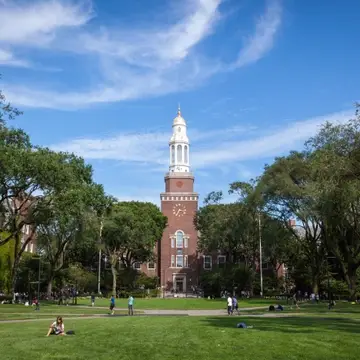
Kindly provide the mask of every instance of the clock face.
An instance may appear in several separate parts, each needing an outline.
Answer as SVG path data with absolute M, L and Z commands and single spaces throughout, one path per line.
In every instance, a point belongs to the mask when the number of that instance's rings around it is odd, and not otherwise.
M 186 213 L 186 207 L 182 204 L 175 204 L 173 208 L 173 213 L 176 217 L 180 217 L 185 215 Z

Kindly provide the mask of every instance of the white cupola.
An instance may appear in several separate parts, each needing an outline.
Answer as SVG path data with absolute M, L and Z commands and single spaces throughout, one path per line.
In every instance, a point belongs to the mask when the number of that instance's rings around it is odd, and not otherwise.
M 170 152 L 169 173 L 190 173 L 189 148 L 189 140 L 187 136 L 187 128 L 186 123 L 184 119 L 181 114 L 180 106 L 179 105 L 177 116 L 174 118 L 172 128 L 173 132 L 169 144 Z

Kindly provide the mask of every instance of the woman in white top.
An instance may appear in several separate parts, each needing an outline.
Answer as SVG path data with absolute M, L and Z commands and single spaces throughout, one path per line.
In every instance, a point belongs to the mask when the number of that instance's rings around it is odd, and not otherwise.
M 61 316 L 58 316 L 55 322 L 52 323 L 47 334 L 47 336 L 54 335 L 58 335 L 62 336 L 66 335 L 64 329 L 64 324 Z

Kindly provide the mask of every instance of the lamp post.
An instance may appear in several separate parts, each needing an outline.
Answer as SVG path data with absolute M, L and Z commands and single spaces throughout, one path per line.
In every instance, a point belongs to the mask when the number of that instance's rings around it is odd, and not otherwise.
M 329 269 L 328 274 L 328 297 L 329 307 L 330 309 L 331 299 L 330 284 L 330 277 L 331 273 Z M 334 259 L 336 258 L 333 256 L 327 256 L 327 260 Z M 329 267 L 329 264 L 328 265 Z
M 38 260 L 39 261 L 38 268 L 38 280 L 37 297 L 39 303 L 40 300 L 40 287 L 41 271 L 41 258 L 39 255 Z
M 259 249 L 260 255 L 259 253 L 260 271 L 260 292 L 261 298 L 263 295 L 263 276 L 262 257 L 262 243 L 261 224 L 261 214 L 259 210 L 258 215 L 258 222 L 259 240 Z

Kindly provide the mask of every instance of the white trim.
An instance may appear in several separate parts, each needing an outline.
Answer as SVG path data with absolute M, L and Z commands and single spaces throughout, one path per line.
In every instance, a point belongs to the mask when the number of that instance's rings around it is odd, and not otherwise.
M 156 269 L 156 265 L 155 262 L 149 262 L 147 264 L 147 269 L 150 270 L 155 270 Z M 149 263 L 150 265 L 152 263 L 153 265 L 153 267 L 149 267 Z
M 188 260 L 188 255 L 184 255 L 184 259 L 183 260 L 184 264 L 184 268 L 188 268 L 189 267 Z
M 171 255 L 171 262 L 170 266 L 171 268 L 175 268 L 176 265 L 175 260 L 175 255 Z
M 171 236 L 171 248 L 175 248 L 175 236 Z
M 203 268 L 206 270 L 211 270 L 212 268 L 212 256 L 208 255 L 203 255 Z M 210 259 L 210 268 L 207 268 L 205 267 L 206 261 L 205 261 L 206 259 Z
M 184 248 L 188 248 L 188 241 L 189 237 L 188 236 L 184 236 Z
M 176 281 L 177 277 L 178 279 L 183 281 L 183 291 L 186 292 L 186 284 L 187 286 L 186 278 L 186 274 L 173 273 L 173 288 L 176 289 L 175 284 L 176 286 Z

